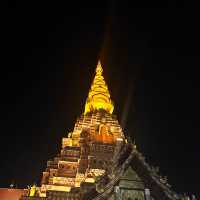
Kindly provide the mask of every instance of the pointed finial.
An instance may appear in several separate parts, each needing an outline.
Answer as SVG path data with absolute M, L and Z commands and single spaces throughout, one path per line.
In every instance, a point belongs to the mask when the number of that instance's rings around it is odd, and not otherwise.
M 111 100 L 109 91 L 104 79 L 103 74 L 103 69 L 99 60 L 96 69 L 96 73 L 88 95 L 88 97 L 86 101 L 84 114 L 97 110 L 104 110 L 112 114 L 114 107 L 113 103 Z
M 103 70 L 103 68 L 102 68 L 100 60 L 99 59 L 96 69 L 96 73 L 98 74 L 102 74 Z

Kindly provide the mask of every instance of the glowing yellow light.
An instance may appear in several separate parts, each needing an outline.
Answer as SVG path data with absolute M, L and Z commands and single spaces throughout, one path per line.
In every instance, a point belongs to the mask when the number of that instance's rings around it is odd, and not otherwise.
M 113 103 L 110 98 L 110 94 L 107 86 L 105 82 L 104 78 L 102 74 L 103 70 L 100 62 L 99 60 L 96 70 L 96 74 L 90 90 L 89 93 L 88 97 L 86 101 L 84 114 L 89 113 L 89 112 L 102 109 L 112 114 L 114 107 Z
M 56 185 L 63 185 L 73 187 L 75 184 L 75 178 L 61 177 L 53 177 L 53 184 Z
M 72 139 L 70 138 L 63 138 L 62 141 L 62 148 L 66 147 L 67 146 L 72 146 Z
M 103 169 L 90 169 L 88 173 L 88 174 L 92 176 L 92 175 L 97 176 L 101 176 L 105 174 L 105 170 Z
M 95 179 L 93 178 L 87 178 L 86 177 L 85 182 L 90 183 L 95 183 Z
M 36 193 L 36 188 L 37 190 L 35 183 L 30 189 L 29 197 L 30 195 L 30 197 L 34 197 Z
M 70 192 L 71 191 L 71 187 L 67 186 L 52 185 L 44 185 L 41 187 L 45 188 L 45 191 L 59 191 Z
M 115 140 L 119 141 L 123 141 L 123 138 L 118 138 Z

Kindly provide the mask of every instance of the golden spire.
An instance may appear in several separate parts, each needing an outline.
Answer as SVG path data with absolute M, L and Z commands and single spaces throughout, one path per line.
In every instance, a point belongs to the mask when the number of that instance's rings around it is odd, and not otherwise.
M 90 89 L 87 100 L 86 101 L 84 114 L 88 113 L 93 111 L 102 109 L 112 114 L 114 107 L 114 106 L 111 100 L 109 91 L 102 74 L 103 73 L 103 69 L 100 62 L 99 60 L 96 69 L 96 74 Z

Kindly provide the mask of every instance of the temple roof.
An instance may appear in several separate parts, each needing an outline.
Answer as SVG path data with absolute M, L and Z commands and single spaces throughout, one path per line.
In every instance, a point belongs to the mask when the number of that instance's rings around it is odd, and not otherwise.
M 104 110 L 112 114 L 114 107 L 113 103 L 111 100 L 109 91 L 106 83 L 102 74 L 103 73 L 103 69 L 101 65 L 101 62 L 99 61 L 96 68 L 96 73 L 90 90 L 86 101 L 84 114 L 97 110 Z

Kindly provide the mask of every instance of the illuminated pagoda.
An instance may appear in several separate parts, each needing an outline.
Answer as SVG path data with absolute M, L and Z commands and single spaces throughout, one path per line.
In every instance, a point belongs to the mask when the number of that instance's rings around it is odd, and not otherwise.
M 103 69 L 99 60 L 96 70 L 96 73 L 87 98 L 85 105 L 84 113 L 77 119 L 73 131 L 68 134 L 68 137 L 62 139 L 62 148 L 59 154 L 52 160 L 48 160 L 46 169 L 43 173 L 40 187 L 34 186 L 30 187 L 27 193 L 20 198 L 20 200 L 76 200 L 85 199 L 101 200 L 105 199 L 112 200 L 185 200 L 189 197 L 181 196 L 172 191 L 166 179 L 160 176 L 155 168 L 149 166 L 142 155 L 131 141 L 127 141 L 120 125 L 115 115 L 113 115 L 114 105 L 111 99 L 109 91 L 103 76 Z

